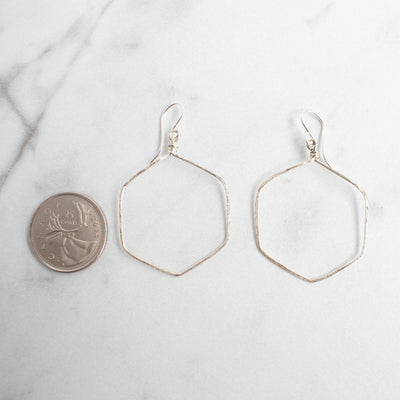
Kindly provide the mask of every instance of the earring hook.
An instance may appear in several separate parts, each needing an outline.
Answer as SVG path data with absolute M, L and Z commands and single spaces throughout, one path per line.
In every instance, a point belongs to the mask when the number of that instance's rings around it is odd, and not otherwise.
M 324 122 L 318 114 L 311 110 L 304 110 L 301 115 L 300 121 L 302 125 L 306 131 L 306 145 L 311 155 L 311 159 L 320 158 L 324 163 L 330 167 L 330 165 L 327 160 L 324 153 L 323 140 L 323 134 L 325 126 Z M 311 133 L 304 120 L 306 114 L 310 115 L 317 119 L 320 124 L 319 144 Z M 319 153 L 317 152 L 317 148 L 319 148 Z
M 175 107 L 179 109 L 179 117 L 169 132 L 168 136 L 171 143 L 169 147 L 169 153 L 173 153 L 177 150 L 176 143 L 179 138 L 179 133 L 177 127 L 183 117 L 184 112 L 184 108 L 182 104 L 177 102 L 172 104 L 165 108 L 161 115 L 160 120 L 160 142 L 159 149 L 155 157 L 152 159 L 151 164 L 159 159 L 164 145 L 164 119 L 168 111 Z

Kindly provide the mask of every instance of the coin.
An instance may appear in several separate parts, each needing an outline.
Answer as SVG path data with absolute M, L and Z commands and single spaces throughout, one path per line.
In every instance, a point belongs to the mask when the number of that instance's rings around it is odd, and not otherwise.
M 38 208 L 33 216 L 30 228 L 30 243 L 34 254 L 47 268 L 62 272 L 72 272 L 80 270 L 92 264 L 101 254 L 105 246 L 107 235 L 107 225 L 105 217 L 99 206 L 92 200 L 80 194 L 74 193 L 62 193 L 53 196 L 44 201 Z

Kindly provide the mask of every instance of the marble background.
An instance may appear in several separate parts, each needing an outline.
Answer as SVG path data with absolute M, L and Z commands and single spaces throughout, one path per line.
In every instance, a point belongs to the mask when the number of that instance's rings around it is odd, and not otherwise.
M 45 399 L 308 399 L 398 399 L 400 395 L 400 314 L 399 227 L 400 174 L 398 121 L 400 82 L 400 2 L 392 0 L 304 1 L 83 0 L 55 1 L 3 0 L 0 4 L 0 129 L 0 219 L 1 223 L 0 296 L 0 400 Z M 370 215 L 367 252 L 360 261 L 328 280 L 313 285 L 297 279 L 263 258 L 255 244 L 251 209 L 257 185 L 271 174 L 306 158 L 304 135 L 298 124 L 299 109 L 311 108 L 322 115 L 327 125 L 326 153 L 333 166 L 361 184 L 370 197 Z M 132 259 L 122 251 L 118 236 L 118 194 L 123 183 L 152 159 L 159 142 L 159 112 L 174 100 L 184 103 L 186 112 L 182 127 L 182 154 L 223 176 L 229 186 L 232 203 L 232 235 L 226 249 L 182 278 L 169 277 Z M 92 196 L 105 210 L 110 228 L 108 244 L 101 258 L 93 266 L 73 274 L 56 273 L 42 266 L 31 254 L 27 238 L 30 220 L 36 207 L 49 195 L 71 190 Z M 327 250 L 316 245 L 315 254 L 323 256 Z M 295 220 L 293 230 L 304 226 Z

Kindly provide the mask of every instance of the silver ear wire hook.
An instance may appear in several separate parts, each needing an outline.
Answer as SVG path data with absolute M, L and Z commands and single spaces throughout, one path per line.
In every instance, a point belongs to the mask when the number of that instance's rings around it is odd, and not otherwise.
M 176 106 L 180 110 L 179 117 L 168 134 L 170 142 L 169 149 L 169 153 L 175 154 L 177 149 L 176 144 L 179 138 L 179 133 L 177 127 L 183 117 L 184 111 L 183 105 L 179 103 L 173 103 L 166 108 L 162 113 L 160 119 L 160 144 L 159 149 L 155 157 L 152 159 L 151 164 L 159 159 L 164 145 L 164 123 L 163 125 L 164 118 L 168 111 Z
M 323 134 L 325 126 L 324 122 L 320 116 L 316 113 L 310 110 L 304 110 L 301 115 L 301 123 L 307 133 L 306 144 L 307 147 L 310 152 L 311 160 L 319 159 L 323 162 L 330 167 L 330 165 L 327 160 L 324 153 L 323 140 Z M 320 131 L 320 139 L 318 144 L 317 142 L 311 133 L 304 120 L 306 114 L 312 115 L 313 117 L 317 119 L 321 126 Z M 317 151 L 319 148 L 319 152 Z

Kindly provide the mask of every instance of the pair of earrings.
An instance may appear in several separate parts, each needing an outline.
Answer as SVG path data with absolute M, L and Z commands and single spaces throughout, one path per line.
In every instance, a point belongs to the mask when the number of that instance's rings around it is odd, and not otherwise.
M 176 276 L 180 276 L 190 271 L 217 253 L 227 244 L 230 234 L 230 202 L 229 195 L 225 181 L 220 177 L 211 171 L 189 160 L 182 157 L 177 154 L 178 147 L 177 145 L 180 135 L 177 127 L 183 116 L 183 107 L 178 103 L 174 103 L 169 106 L 163 111 L 160 121 L 160 144 L 158 152 L 147 167 L 136 174 L 124 184 L 120 193 L 119 204 L 120 232 L 120 237 L 123 249 L 132 257 L 160 271 Z M 316 282 L 327 278 L 342 270 L 356 261 L 361 258 L 365 251 L 368 213 L 368 199 L 366 194 L 359 186 L 344 175 L 333 169 L 326 159 L 322 151 L 318 153 L 318 146 L 317 142 L 310 132 L 306 125 L 302 115 L 301 122 L 306 132 L 306 146 L 310 153 L 309 159 L 286 169 L 273 175 L 260 185 L 256 193 L 254 213 L 255 236 L 258 248 L 265 257 L 283 269 L 300 279 L 310 282 Z M 311 163 L 317 164 L 346 182 L 362 194 L 363 199 L 364 211 L 363 215 L 362 240 L 360 248 L 357 254 L 353 258 L 325 274 L 316 278 L 308 278 L 294 271 L 272 257 L 263 249 L 260 239 L 260 220 L 259 216 L 260 194 L 272 180 L 295 169 L 296 169 Z M 205 172 L 218 180 L 222 187 L 224 192 L 225 206 L 226 213 L 225 218 L 225 234 L 222 243 L 209 254 L 180 272 L 176 273 L 154 264 L 136 255 L 128 249 L 124 236 L 123 200 L 123 196 L 126 189 L 137 177 L 144 173 L 168 157 L 172 157 L 184 163 L 187 163 Z M 163 120 L 167 112 L 173 108 L 179 109 L 179 117 L 168 135 L 169 139 L 168 153 L 162 156 L 164 138 L 163 127 Z M 321 126 L 321 136 L 324 127 L 324 123 L 318 115 L 311 111 L 306 111 L 317 119 Z

